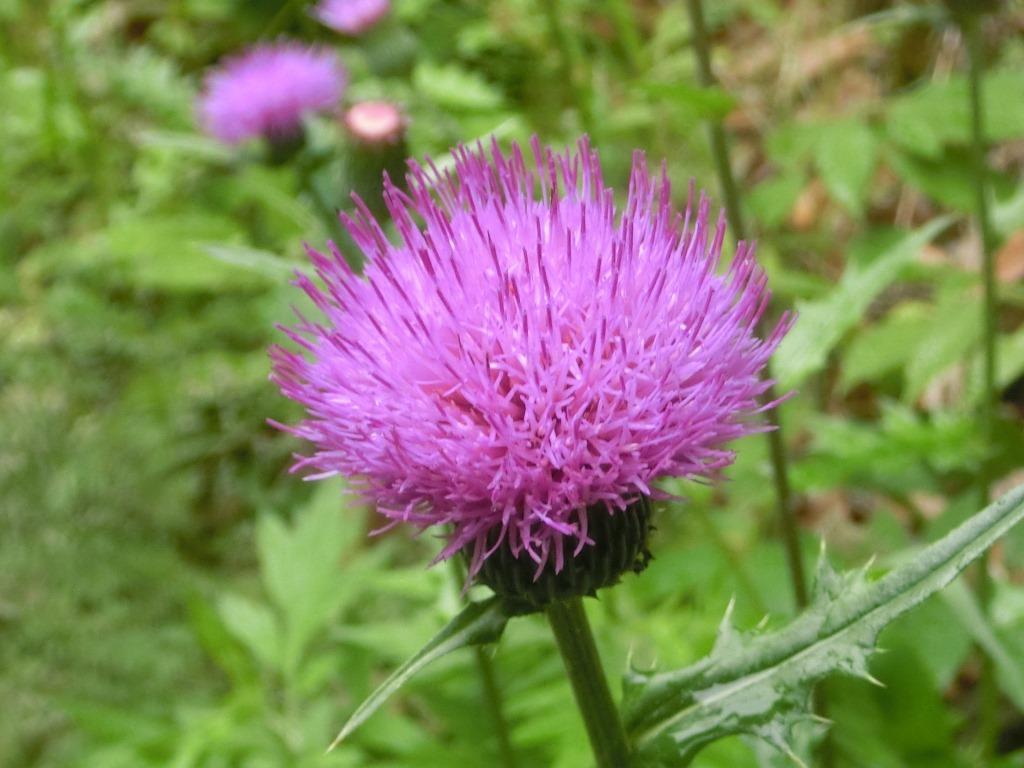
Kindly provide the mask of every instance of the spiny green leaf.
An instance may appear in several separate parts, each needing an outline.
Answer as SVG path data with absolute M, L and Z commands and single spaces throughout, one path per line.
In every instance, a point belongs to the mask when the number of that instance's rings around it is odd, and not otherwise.
M 334 748 L 372 715 L 394 693 L 418 672 L 434 661 L 460 648 L 496 642 L 500 638 L 508 618 L 501 609 L 500 600 L 495 597 L 488 600 L 470 604 L 456 616 L 416 654 L 400 667 L 360 705 L 345 724 L 329 749 Z
M 688 668 L 664 673 L 631 672 L 626 676 L 623 717 L 642 766 L 685 765 L 707 743 L 729 735 L 746 734 L 761 738 L 787 751 L 785 734 L 797 724 L 813 719 L 810 706 L 811 683 L 838 671 L 872 680 L 867 667 L 880 631 L 890 622 L 948 584 L 960 571 L 1024 517 L 1024 486 L 1020 486 L 875 583 L 869 582 L 866 568 L 842 574 L 835 572 L 823 556 L 819 563 L 815 598 L 810 608 L 784 628 L 761 635 L 742 635 L 733 628 L 728 613 L 712 654 Z

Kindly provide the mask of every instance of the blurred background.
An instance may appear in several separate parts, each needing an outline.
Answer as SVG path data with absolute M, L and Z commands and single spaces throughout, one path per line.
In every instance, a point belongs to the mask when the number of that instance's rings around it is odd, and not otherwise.
M 1006 2 L 981 27 L 999 292 L 999 419 L 995 444 L 986 444 L 979 425 L 981 314 L 963 39 L 939 2 L 716 0 L 706 10 L 720 86 L 699 86 L 683 0 L 398 0 L 369 28 L 344 35 L 313 18 L 304 0 L 0 0 L 0 766 L 57 767 L 491 766 L 498 751 L 470 653 L 457 654 L 425 672 L 342 747 L 327 757 L 325 747 L 358 701 L 459 609 L 459 582 L 446 567 L 426 568 L 439 542 L 395 533 L 367 540 L 374 512 L 340 500 L 338 483 L 308 484 L 286 473 L 299 444 L 266 424 L 300 417 L 268 381 L 267 349 L 301 297 L 288 280 L 304 263 L 303 242 L 345 241 L 333 215 L 355 189 L 372 200 L 381 168 L 395 168 L 395 151 L 372 151 L 331 111 L 307 118 L 302 146 L 282 159 L 258 141 L 227 147 L 198 129 L 195 104 L 210 66 L 260 40 L 294 39 L 335 49 L 350 73 L 340 110 L 365 100 L 390 101 L 402 114 L 400 153 L 444 161 L 451 146 L 489 136 L 565 144 L 588 131 L 602 154 L 607 180 L 621 190 L 634 148 L 667 165 L 683 203 L 689 179 L 719 195 L 705 124 L 725 120 L 744 209 L 775 293 L 773 313 L 796 306 L 803 317 L 775 363 L 781 386 L 800 390 L 782 410 L 806 561 L 812 564 L 823 536 L 837 562 L 855 565 L 937 537 L 980 506 L 973 477 L 989 455 L 997 489 L 1020 481 L 1024 442 L 1024 8 Z M 887 687 L 846 680 L 828 681 L 833 766 L 1024 766 L 1024 530 L 1017 530 L 993 554 L 994 595 L 987 611 L 961 582 L 888 629 L 872 671 Z M 766 442 L 756 435 L 738 444 L 739 460 L 722 486 L 671 485 L 690 501 L 660 511 L 651 569 L 603 596 L 591 612 L 614 687 L 627 656 L 677 666 L 706 653 L 731 595 L 742 627 L 780 622 L 796 611 L 776 527 Z M 494 656 L 522 766 L 584 767 L 590 759 L 557 655 L 541 620 L 513 621 Z M 998 756 L 979 749 L 979 644 L 998 667 Z M 737 739 L 717 744 L 696 759 L 701 768 L 782 764 Z

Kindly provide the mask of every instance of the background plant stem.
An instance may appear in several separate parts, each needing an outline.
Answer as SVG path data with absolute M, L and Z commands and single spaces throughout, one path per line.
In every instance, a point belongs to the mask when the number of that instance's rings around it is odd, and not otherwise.
M 577 597 L 564 602 L 554 601 L 547 609 L 546 613 L 551 626 L 571 684 L 578 707 L 581 712 L 598 768 L 629 768 L 629 750 L 617 708 L 612 699 L 581 598 Z
M 571 92 L 573 105 L 578 110 L 582 129 L 593 139 L 597 139 L 594 135 L 593 102 L 593 93 L 588 72 L 583 72 L 586 64 L 578 42 L 566 29 L 563 23 L 564 14 L 560 0 L 542 0 L 541 5 L 544 12 L 552 42 L 559 51 L 561 75 L 564 86 Z
M 481 683 L 484 702 L 492 721 L 498 745 L 500 768 L 517 768 L 518 764 L 512 743 L 509 726 L 505 715 L 504 702 L 492 660 L 485 649 L 475 645 L 474 652 L 478 675 Z M 456 588 L 461 591 L 466 578 L 466 572 L 458 558 L 449 559 L 451 572 Z
M 504 768 L 517 768 L 517 762 L 511 740 L 508 724 L 504 714 L 503 698 L 497 680 L 492 660 L 485 650 L 478 646 L 474 648 L 478 674 L 482 684 L 485 703 L 489 711 L 497 739 L 500 759 L 500 765 Z
M 792 496 L 789 482 L 788 465 L 779 410 L 775 408 L 768 411 L 766 417 L 772 429 L 767 434 L 776 498 L 777 514 L 785 548 L 794 597 L 798 607 L 803 609 L 808 603 L 808 591 L 804 567 L 799 544 L 799 534 L 792 506 Z M 747 240 L 747 234 L 735 180 L 731 167 L 727 140 L 722 120 L 712 119 L 709 123 L 709 139 L 730 226 L 737 240 Z M 704 88 L 717 84 L 711 66 L 710 49 L 701 0 L 686 0 L 692 31 L 692 42 L 697 62 L 698 80 Z M 761 398 L 764 403 L 776 400 L 775 388 L 772 384 Z
M 975 215 L 981 241 L 981 279 L 983 291 L 982 327 L 983 331 L 983 388 L 980 417 L 984 442 L 990 452 L 995 439 L 996 401 L 996 368 L 997 302 L 994 257 L 995 239 L 990 220 L 988 198 L 988 176 L 982 87 L 984 77 L 980 31 L 981 15 L 965 13 L 957 18 L 964 39 L 968 62 L 969 102 L 971 121 L 971 150 L 975 200 Z M 998 735 L 999 725 L 999 694 L 994 665 L 988 654 L 984 654 L 980 690 L 979 737 L 986 755 L 991 753 Z M 989 555 L 985 554 L 979 564 L 978 596 L 986 612 L 992 596 L 993 586 L 989 568 Z M 991 463 L 987 456 L 982 462 L 978 478 L 980 504 L 989 503 L 992 477 Z

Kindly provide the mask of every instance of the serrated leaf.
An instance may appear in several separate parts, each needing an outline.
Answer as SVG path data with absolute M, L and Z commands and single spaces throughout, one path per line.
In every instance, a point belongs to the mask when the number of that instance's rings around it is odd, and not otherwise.
M 329 749 L 334 748 L 378 710 L 392 694 L 396 692 L 418 672 L 431 663 L 460 648 L 496 642 L 500 637 L 509 618 L 502 611 L 499 598 L 495 597 L 488 600 L 469 604 L 418 652 L 401 666 L 358 707 L 345 724 Z
M 797 304 L 798 321 L 781 343 L 773 359 L 773 372 L 783 388 L 795 386 L 807 376 L 823 367 L 829 353 L 848 331 L 860 320 L 870 304 L 881 291 L 897 279 L 914 259 L 918 251 L 947 226 L 950 220 L 944 217 L 932 221 L 914 232 L 899 234 L 888 233 L 861 241 L 859 246 L 863 251 L 876 252 L 871 259 L 852 259 L 835 290 L 822 299 Z
M 262 516 L 257 525 L 257 542 L 264 585 L 273 603 L 285 620 L 286 637 L 284 653 L 287 669 L 294 670 L 312 638 L 328 624 L 352 592 L 353 581 L 343 578 L 341 567 L 342 557 L 363 529 L 363 518 L 358 509 L 343 509 L 343 489 L 337 482 L 322 483 L 310 503 L 289 527 L 277 517 L 269 514 Z
M 1024 517 L 1024 486 L 1019 486 L 879 581 L 869 582 L 865 569 L 837 575 L 826 562 L 819 569 L 819 586 L 811 607 L 785 627 L 769 633 L 747 637 L 739 651 L 731 641 L 691 667 L 664 673 L 631 672 L 625 677 L 623 719 L 642 766 L 684 765 L 707 744 L 728 735 L 745 734 L 766 738 L 778 744 L 780 729 L 788 730 L 811 717 L 810 700 L 812 683 L 838 671 L 871 679 L 867 667 L 879 632 L 890 622 L 948 584 L 964 568 Z

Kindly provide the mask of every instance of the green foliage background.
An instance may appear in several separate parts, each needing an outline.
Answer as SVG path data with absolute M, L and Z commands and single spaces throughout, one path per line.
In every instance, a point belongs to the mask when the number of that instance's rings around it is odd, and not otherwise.
M 195 131 L 192 107 L 206 67 L 262 36 L 282 34 L 337 45 L 353 75 L 346 101 L 385 97 L 401 103 L 409 119 L 408 152 L 442 158 L 452 144 L 484 136 L 568 142 L 587 129 L 601 151 L 608 179 L 621 187 L 634 147 L 666 164 L 682 195 L 690 178 L 715 189 L 702 121 L 727 115 L 746 207 L 754 221 L 778 310 L 796 305 L 802 318 L 777 357 L 775 375 L 800 393 L 782 408 L 808 562 L 825 536 L 835 559 L 850 564 L 934 539 L 979 507 L 972 477 L 988 454 L 1001 481 L 1021 478 L 1024 290 L 1012 243 L 1024 230 L 1024 10 L 1011 2 L 984 28 L 995 223 L 1001 246 L 1000 385 L 1003 389 L 998 445 L 984 445 L 977 421 L 980 327 L 962 47 L 934 3 L 744 0 L 708 3 L 724 87 L 697 87 L 684 5 L 675 1 L 396 0 L 392 17 L 366 38 L 344 41 L 309 19 L 301 2 L 261 0 L 0 0 L 0 764 L 14 766 L 487 766 L 497 754 L 470 654 L 456 654 L 428 670 L 340 749 L 326 757 L 322 750 L 360 699 L 457 611 L 460 582 L 444 567 L 425 569 L 438 543 L 394 533 L 368 540 L 375 517 L 331 483 L 311 486 L 286 473 L 297 444 L 265 423 L 299 416 L 268 384 L 266 348 L 299 299 L 287 276 L 303 263 L 303 246 L 341 235 L 323 206 L 344 207 L 354 183 L 337 123 L 320 117 L 308 125 L 310 147 L 331 160 L 312 175 L 265 163 L 257 145 L 230 151 Z M 987 615 L 963 584 L 928 602 L 887 631 L 871 670 L 886 688 L 840 679 L 828 683 L 836 766 L 1024 766 L 1024 534 L 1016 532 L 995 552 L 995 597 Z M 609 673 L 616 681 L 627 657 L 679 666 L 707 653 L 731 595 L 742 627 L 793 615 L 763 438 L 743 440 L 727 484 L 671 486 L 690 501 L 660 511 L 652 568 L 589 606 Z M 539 620 L 512 621 L 494 656 L 523 765 L 587 766 L 584 737 L 547 630 Z M 976 747 L 979 643 L 998 661 L 1003 756 L 983 758 Z M 737 739 L 702 752 L 695 766 L 773 765 Z

